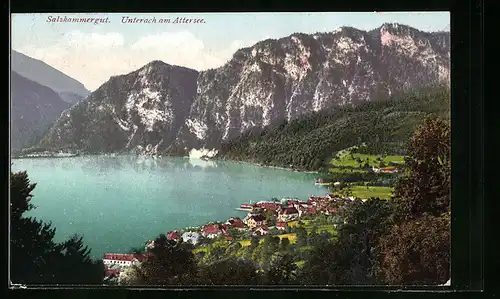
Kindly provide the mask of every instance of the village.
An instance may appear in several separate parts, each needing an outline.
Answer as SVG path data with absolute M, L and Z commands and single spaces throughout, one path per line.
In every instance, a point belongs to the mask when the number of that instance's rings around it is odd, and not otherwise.
M 237 231 L 255 237 L 262 237 L 273 231 L 284 234 L 289 231 L 291 224 L 306 218 L 310 218 L 320 214 L 330 216 L 334 215 L 341 205 L 351 203 L 355 198 L 351 197 L 345 198 L 332 193 L 322 196 L 310 196 L 307 201 L 295 199 L 284 198 L 280 200 L 274 199 L 270 201 L 260 201 L 256 203 L 244 203 L 237 210 L 248 211 L 247 215 L 242 219 L 239 217 L 231 217 L 223 222 L 212 222 L 199 227 L 188 228 L 180 231 L 177 230 L 169 231 L 166 236 L 168 240 L 180 242 L 189 243 L 195 246 L 200 246 L 201 240 L 210 240 L 221 239 L 231 242 L 241 240 L 235 240 L 234 232 Z M 138 265 L 150 254 L 150 249 L 154 248 L 154 239 L 145 243 L 145 253 L 137 254 L 105 254 L 103 258 L 107 279 L 119 277 L 121 272 L 133 265 Z M 332 225 L 335 227 L 344 222 L 340 220 Z

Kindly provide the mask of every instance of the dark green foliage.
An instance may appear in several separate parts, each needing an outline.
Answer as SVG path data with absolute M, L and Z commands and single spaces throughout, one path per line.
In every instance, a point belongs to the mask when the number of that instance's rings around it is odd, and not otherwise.
M 307 236 L 307 232 L 305 228 L 301 227 L 297 227 L 296 230 L 296 246 L 298 247 L 307 246 L 308 240 Z
M 450 233 L 450 219 L 448 216 L 440 217 L 429 216 L 427 215 L 417 220 L 411 220 L 394 227 L 389 234 L 383 237 L 380 242 L 378 249 L 381 253 L 379 264 L 377 268 L 377 272 L 380 282 L 390 284 L 404 284 L 421 285 L 443 283 L 447 281 L 450 277 L 451 246 Z
M 282 238 L 280 244 L 280 249 L 281 251 L 285 251 L 289 249 L 290 243 L 289 239 L 286 237 L 284 238 Z
M 425 214 L 437 216 L 450 210 L 451 173 L 451 130 L 449 124 L 445 121 L 435 118 L 427 118 L 423 124 L 417 129 L 410 143 L 409 150 L 409 155 L 405 161 L 405 173 L 395 186 L 395 197 L 401 200 L 401 209 L 402 217 L 409 218 L 417 218 Z
M 371 142 L 364 145 L 365 146 L 360 146 L 351 150 L 352 153 L 355 153 L 371 155 L 403 155 L 403 156 L 407 154 L 406 143 L 404 142 Z
M 445 87 L 434 87 L 429 90 L 417 91 L 383 101 L 369 102 L 357 107 L 339 107 L 332 112 L 322 111 L 301 117 L 284 123 L 280 125 L 273 125 L 263 128 L 260 134 L 247 132 L 239 137 L 223 144 L 219 153 L 219 157 L 236 160 L 241 160 L 257 162 L 266 165 L 289 167 L 302 170 L 322 170 L 325 161 L 337 151 L 365 142 L 391 142 L 399 143 L 404 142 L 410 138 L 416 125 L 431 113 L 444 118 L 449 117 L 450 105 L 449 90 Z
M 260 277 L 254 264 L 252 261 L 233 258 L 226 258 L 207 265 L 201 265 L 199 270 L 197 282 L 200 285 L 250 285 L 260 283 Z
M 428 118 L 415 132 L 409 146 L 409 155 L 406 161 L 406 171 L 396 185 L 395 192 L 395 199 L 398 204 L 396 223 L 389 233 L 382 237 L 376 249 L 379 255 L 376 271 L 380 282 L 394 284 L 426 284 L 445 283 L 450 277 L 450 223 L 451 151 L 450 127 L 449 122 L 434 118 Z
M 373 267 L 375 256 L 372 249 L 377 243 L 380 236 L 390 229 L 394 209 L 393 204 L 389 201 L 377 199 L 371 199 L 364 202 L 357 200 L 343 207 L 339 212 L 339 216 L 346 220 L 348 224 L 343 224 L 338 227 L 338 237 L 335 242 L 331 242 L 331 235 L 327 233 L 317 234 L 311 233 L 309 242 L 313 245 L 313 250 L 302 271 L 301 278 L 307 284 L 369 284 L 376 283 Z
M 193 283 L 196 278 L 197 265 L 194 256 L 192 252 L 183 248 L 180 244 L 174 241 L 167 240 L 166 236 L 162 234 L 155 239 L 155 246 L 150 250 L 150 254 L 140 267 L 137 268 L 138 283 L 146 285 L 183 285 Z
M 296 275 L 297 265 L 296 265 L 292 255 L 288 253 L 275 255 L 269 269 L 266 274 L 266 283 L 269 284 L 277 285 L 296 284 Z

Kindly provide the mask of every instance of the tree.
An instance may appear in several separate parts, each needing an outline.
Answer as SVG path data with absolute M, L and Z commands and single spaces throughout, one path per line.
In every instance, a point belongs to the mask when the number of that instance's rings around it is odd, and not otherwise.
M 195 280 L 196 276 L 197 266 L 193 253 L 183 248 L 175 241 L 168 240 L 164 234 L 162 234 L 155 239 L 155 246 L 150 251 L 145 261 L 136 269 L 138 274 L 138 280 L 139 284 L 152 285 L 183 285 L 191 283 Z
M 262 248 L 261 257 L 261 261 L 263 268 L 268 268 L 271 257 L 274 253 L 278 251 L 280 242 L 280 238 L 275 236 L 272 236 L 268 234 L 264 238 Z
M 296 245 L 297 247 L 301 247 L 306 246 L 308 241 L 307 232 L 305 228 L 301 227 L 297 227 L 296 230 Z
M 341 218 L 346 220 L 347 224 L 342 224 L 338 227 L 337 240 L 332 243 L 331 234 L 324 232 L 318 235 L 312 240 L 313 250 L 302 270 L 301 279 L 304 279 L 304 283 L 313 284 L 372 284 L 377 282 L 373 267 L 374 261 L 377 257 L 373 251 L 380 237 L 388 231 L 392 225 L 393 203 L 375 198 L 366 201 L 356 200 L 340 209 L 338 213 Z
M 451 149 L 450 127 L 448 123 L 442 120 L 435 118 L 427 118 L 420 127 L 418 127 L 413 136 L 410 143 L 408 156 L 405 160 L 405 172 L 403 177 L 396 182 L 394 196 L 401 202 L 401 214 L 404 219 L 415 219 L 425 214 L 437 216 L 450 210 L 451 166 Z
M 24 217 L 24 213 L 36 207 L 31 202 L 33 198 L 32 192 L 37 185 L 31 183 L 26 172 L 10 173 L 10 181 L 11 235 L 10 260 L 11 264 L 10 273 L 12 283 L 35 284 L 62 284 L 66 283 L 79 284 L 101 284 L 103 279 L 104 271 L 102 262 L 95 262 L 90 259 L 90 250 L 83 244 L 82 237 L 74 236 L 63 243 L 55 243 L 54 238 L 56 229 L 50 223 L 46 223 L 30 217 Z
M 436 118 L 427 118 L 415 132 L 408 147 L 410 152 L 405 160 L 405 173 L 395 185 L 395 197 L 398 207 L 396 223 L 387 235 L 383 236 L 375 249 L 378 257 L 375 269 L 378 277 L 383 283 L 406 284 L 423 284 L 445 282 L 450 278 L 450 195 L 451 171 L 450 150 L 451 144 L 449 123 Z
M 382 238 L 377 249 L 380 253 L 381 257 L 377 263 L 376 272 L 381 282 L 389 284 L 409 284 L 418 285 L 444 283 L 450 278 L 450 221 L 449 216 L 440 217 L 436 217 L 428 215 L 416 220 L 412 220 L 393 227 L 390 233 Z
M 201 285 L 250 285 L 259 283 L 259 274 L 257 273 L 257 269 L 252 261 L 234 258 L 235 257 L 231 257 L 219 260 L 207 265 L 201 265 L 197 283 Z
M 255 236 L 252 236 L 251 241 L 249 246 L 251 251 L 252 250 L 253 250 L 259 246 L 260 240 L 260 239 Z
M 287 251 L 289 248 L 290 242 L 288 237 L 285 237 L 281 239 L 280 248 L 281 251 Z
M 36 184 L 31 184 L 28 177 L 27 172 L 23 171 L 25 172 L 10 173 L 10 195 L 11 217 L 11 222 L 15 222 L 20 220 L 25 212 L 32 210 L 35 206 L 31 202 L 33 197 L 32 192 L 36 186 Z
M 296 281 L 296 274 L 297 266 L 290 253 L 284 253 L 275 255 L 269 269 L 266 273 L 267 284 L 285 285 L 288 284 L 294 284 Z
M 61 273 L 58 283 L 67 283 L 71 284 L 88 283 L 93 283 L 97 284 L 101 283 L 104 277 L 103 265 L 102 261 L 93 261 L 90 256 L 91 251 L 83 242 L 83 237 L 75 234 L 63 243 L 61 249 L 61 256 L 58 263 L 51 265 L 58 268 L 58 272 Z M 74 272 L 71 276 L 66 274 L 70 272 Z M 88 279 L 93 277 L 93 281 Z

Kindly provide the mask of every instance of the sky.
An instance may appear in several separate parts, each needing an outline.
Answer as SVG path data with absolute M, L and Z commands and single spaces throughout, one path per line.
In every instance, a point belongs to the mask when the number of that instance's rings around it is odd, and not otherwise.
M 167 63 L 195 69 L 199 71 L 219 67 L 229 60 L 236 50 L 252 45 L 261 40 L 269 38 L 281 38 L 296 32 L 307 33 L 328 32 L 342 26 L 349 26 L 364 30 L 370 30 L 378 27 L 385 23 L 398 23 L 408 25 L 424 31 L 450 30 L 450 12 L 375 12 L 311 13 L 218 13 L 166 14 L 162 13 L 142 14 L 125 13 L 45 14 L 13 14 L 11 20 L 11 46 L 14 50 L 43 61 L 79 81 L 89 90 L 95 90 L 112 76 L 129 73 L 154 60 L 161 60 Z M 94 23 L 48 22 L 57 16 L 70 18 L 79 17 L 108 19 L 106 23 L 99 22 Z M 156 23 L 122 23 L 123 17 L 156 19 Z M 176 17 L 203 20 L 203 23 L 178 24 L 173 22 Z M 170 18 L 171 23 L 159 22 Z

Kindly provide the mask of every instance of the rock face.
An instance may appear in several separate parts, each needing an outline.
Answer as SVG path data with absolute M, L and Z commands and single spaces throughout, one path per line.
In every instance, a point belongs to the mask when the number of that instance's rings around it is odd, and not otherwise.
M 12 70 L 24 77 L 25 77 L 37 83 L 48 87 L 58 93 L 71 93 L 77 95 L 82 98 L 86 97 L 90 92 L 85 88 L 83 84 L 49 65 L 39 60 L 30 57 L 13 50 L 11 52 L 11 66 Z
M 11 72 L 11 147 L 12 151 L 16 151 L 22 148 L 30 146 L 37 142 L 48 132 L 48 128 L 56 121 L 64 110 L 71 106 L 61 99 L 57 93 L 48 87 L 41 85 L 22 76 L 15 72 Z
M 47 147 L 74 147 L 78 149 L 93 149 L 97 151 L 115 151 L 137 149 L 143 152 L 166 152 L 172 154 L 185 154 L 192 148 L 217 149 L 222 141 L 236 137 L 245 130 L 293 119 L 301 115 L 342 105 L 354 105 L 408 89 L 440 83 L 450 83 L 450 32 L 427 33 L 407 26 L 396 24 L 385 24 L 369 32 L 349 27 L 343 27 L 333 32 L 310 35 L 298 33 L 276 40 L 270 39 L 259 42 L 251 47 L 239 49 L 224 66 L 198 73 L 194 71 L 157 62 L 152 63 L 131 74 L 113 78 L 101 87 L 83 102 L 75 106 L 59 120 L 44 142 Z M 81 131 L 85 134 L 74 134 Z
M 139 151 L 154 154 L 165 149 L 174 140 L 175 134 L 183 124 L 189 112 L 196 90 L 196 84 L 197 72 L 186 68 L 168 65 L 160 61 L 154 61 L 140 69 L 129 74 L 113 77 L 84 100 L 80 102 L 64 113 L 41 143 L 42 147 L 53 149 L 64 149 L 81 150 L 94 153 L 101 152 Z

